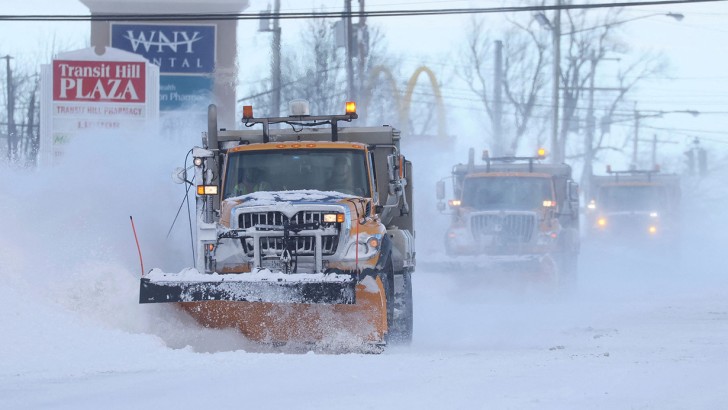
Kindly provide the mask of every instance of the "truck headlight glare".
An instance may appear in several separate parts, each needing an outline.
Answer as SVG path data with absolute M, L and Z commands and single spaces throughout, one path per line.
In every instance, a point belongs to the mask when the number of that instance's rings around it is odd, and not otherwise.
M 218 193 L 218 186 L 216 185 L 198 185 L 197 188 L 197 194 L 200 195 L 217 195 Z
M 344 214 L 340 213 L 331 213 L 329 214 L 324 214 L 323 217 L 323 222 L 326 223 L 343 223 L 344 221 Z

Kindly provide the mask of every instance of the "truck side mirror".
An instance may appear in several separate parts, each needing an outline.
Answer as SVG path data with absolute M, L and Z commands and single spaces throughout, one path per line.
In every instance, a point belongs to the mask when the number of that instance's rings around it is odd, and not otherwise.
M 398 176 L 396 170 L 396 169 L 398 165 L 398 156 L 393 154 L 387 156 L 387 161 L 388 175 L 389 181 L 395 181 L 395 180 Z
M 570 201 L 578 201 L 579 197 L 578 185 L 575 181 L 570 181 L 568 185 L 568 196 Z
M 186 182 L 186 169 L 181 167 L 177 167 L 172 173 L 171 178 L 172 176 L 172 181 L 177 184 L 181 184 Z
M 441 180 L 436 183 L 436 198 L 441 201 L 445 198 L 445 182 Z

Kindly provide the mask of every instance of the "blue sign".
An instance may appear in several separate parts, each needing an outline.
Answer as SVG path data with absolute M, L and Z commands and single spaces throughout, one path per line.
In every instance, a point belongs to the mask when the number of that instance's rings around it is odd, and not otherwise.
M 160 78 L 160 111 L 168 111 L 189 109 L 190 110 L 206 110 L 208 105 L 213 102 L 213 81 L 211 77 L 200 76 L 162 75 Z
M 154 64 L 160 66 L 160 73 L 191 74 L 211 74 L 215 68 L 216 30 L 215 25 L 177 25 L 155 24 L 133 24 L 111 23 L 111 46 L 117 48 L 142 55 Z

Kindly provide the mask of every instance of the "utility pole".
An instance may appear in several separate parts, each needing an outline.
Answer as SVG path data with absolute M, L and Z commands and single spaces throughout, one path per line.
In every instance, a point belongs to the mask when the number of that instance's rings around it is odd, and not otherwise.
M 634 128 L 633 143 L 632 164 L 632 168 L 637 169 L 638 151 L 639 132 L 640 122 L 640 112 L 636 108 L 636 104 L 635 102 L 634 117 Z
M 595 129 L 594 102 L 595 80 L 595 74 L 597 61 L 595 51 L 592 50 L 590 58 L 590 79 L 588 107 L 586 122 L 586 146 L 584 171 L 585 177 L 581 181 L 590 181 L 593 171 L 593 144 Z M 585 187 L 588 193 L 589 187 Z
M 10 65 L 10 61 L 13 57 L 7 55 L 1 58 L 6 60 L 7 100 L 7 127 L 8 149 L 7 156 L 9 161 L 12 161 L 14 156 L 14 151 L 16 150 L 17 142 L 16 140 L 17 134 L 16 126 L 14 118 L 15 98 L 15 94 L 14 83 L 12 77 L 12 73 Z
M 35 131 L 36 126 L 35 121 L 36 99 L 36 95 L 39 85 L 39 77 L 36 73 L 35 78 L 34 88 L 30 98 L 27 117 L 27 134 L 30 142 L 26 146 L 26 157 L 30 160 L 33 165 L 37 165 L 37 160 L 39 149 L 39 133 Z
M 561 0 L 556 0 L 556 7 L 552 32 L 553 40 L 554 57 L 552 79 L 552 119 L 551 142 L 552 158 L 554 163 L 559 163 L 563 162 L 562 149 L 559 145 L 558 135 L 559 133 L 559 114 L 560 108 L 559 93 L 560 75 L 561 77 L 560 63 L 561 55 L 560 47 L 561 25 L 561 11 L 560 13 Z
M 348 96 L 347 100 L 356 101 L 356 93 L 354 81 L 354 67 L 353 63 L 354 51 L 354 38 L 352 16 L 352 0 L 345 0 L 346 28 L 346 37 L 347 39 L 346 44 L 347 74 Z
M 359 0 L 359 14 L 357 28 L 357 34 L 356 38 L 357 42 L 357 51 L 358 67 L 357 98 L 361 100 L 361 106 L 364 109 L 360 115 L 361 121 L 366 121 L 366 108 L 369 102 L 364 100 L 369 98 L 368 92 L 365 85 L 366 78 L 365 74 L 366 70 L 366 65 L 368 61 L 369 44 L 368 31 L 366 25 L 365 0 Z M 353 99 L 359 104 L 360 100 Z
M 271 24 L 270 17 L 261 17 L 260 22 L 259 32 L 272 32 L 273 34 L 271 45 L 271 94 L 272 98 L 271 105 L 272 105 L 270 115 L 274 117 L 280 117 L 281 95 L 281 32 L 279 15 L 280 11 L 280 0 L 275 0 L 274 5 L 274 10 L 271 14 L 270 5 L 269 3 L 266 15 L 272 16 L 273 26 L 271 29 Z
M 495 144 L 494 155 L 499 156 L 505 155 L 505 143 L 502 128 L 503 102 L 502 99 L 503 75 L 502 64 L 503 66 L 502 55 L 503 43 L 498 39 L 495 43 L 495 62 L 494 85 L 494 117 L 492 121 L 492 130 Z
M 273 91 L 273 109 L 271 115 L 274 117 L 280 117 L 281 95 L 281 34 L 279 14 L 280 12 L 280 0 L 275 0 L 274 5 L 273 34 L 272 46 L 273 50 L 271 71 Z

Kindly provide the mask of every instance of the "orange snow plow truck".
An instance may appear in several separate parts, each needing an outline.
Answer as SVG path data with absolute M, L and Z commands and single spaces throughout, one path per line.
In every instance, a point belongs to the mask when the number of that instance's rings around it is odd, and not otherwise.
M 195 266 L 178 273 L 167 273 L 155 268 L 141 278 L 140 303 L 177 303 L 205 327 L 239 329 L 247 338 L 266 343 L 354 343 L 380 347 L 390 342 L 410 342 L 413 324 L 411 276 L 415 266 L 412 202 L 412 165 L 400 152 L 400 132 L 392 127 L 340 127 L 338 123 L 357 119 L 355 103 L 347 103 L 344 115 L 311 116 L 306 100 L 291 102 L 289 117 L 254 118 L 250 106 L 244 107 L 243 122 L 246 127 L 262 126 L 262 130 L 218 130 L 216 107 L 211 105 L 208 111 L 208 131 L 201 146 L 192 150 L 193 166 L 175 170 L 175 180 L 196 186 L 197 221 Z M 287 124 L 291 128 L 271 129 L 270 124 Z

